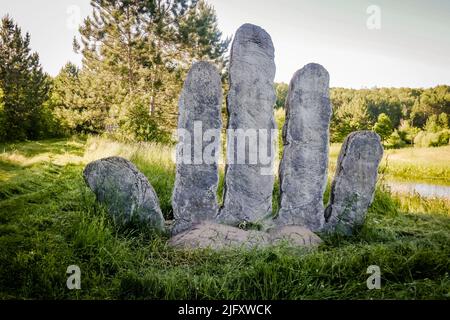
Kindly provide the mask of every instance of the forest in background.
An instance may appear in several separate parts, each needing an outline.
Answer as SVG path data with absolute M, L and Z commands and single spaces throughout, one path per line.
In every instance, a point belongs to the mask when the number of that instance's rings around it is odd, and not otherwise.
M 231 38 L 224 39 L 217 25 L 217 17 L 213 8 L 201 0 L 187 1 L 183 0 L 139 1 L 93 0 L 92 4 L 92 14 L 83 21 L 79 37 L 73 40 L 74 50 L 83 56 L 82 68 L 70 63 L 64 66 L 56 77 L 51 77 L 44 72 L 40 64 L 38 54 L 30 51 L 30 34 L 23 35 L 19 27 L 10 16 L 3 16 L 0 27 L 0 141 L 16 141 L 68 136 L 76 134 L 101 134 L 120 141 L 153 141 L 165 143 L 172 143 L 172 132 L 177 122 L 177 101 L 186 74 L 193 61 L 204 60 L 214 63 L 221 72 L 225 94 L 227 89 L 228 48 Z M 425 89 L 395 88 L 350 89 L 331 88 L 331 100 L 333 107 L 331 127 L 331 142 L 341 142 L 350 132 L 360 130 L 374 130 L 380 135 L 386 147 L 395 148 L 411 145 L 423 147 L 447 145 L 449 141 L 450 87 L 445 85 Z M 288 90 L 288 84 L 276 83 L 275 87 L 277 95 L 276 108 L 283 108 Z
M 0 87 L 2 91 L 0 139 L 5 141 L 31 139 L 77 134 L 97 134 L 108 133 L 121 140 L 167 141 L 176 122 L 178 97 L 185 75 L 193 61 L 204 60 L 214 63 L 222 72 L 225 68 L 226 62 L 225 55 L 230 39 L 223 39 L 217 27 L 217 18 L 214 9 L 203 1 L 170 0 L 150 1 L 115 1 L 93 0 L 91 4 L 93 13 L 81 24 L 79 37 L 73 40 L 73 49 L 83 55 L 82 69 L 69 62 L 54 79 L 44 73 L 39 63 L 39 56 L 29 50 L 30 34 L 24 35 L 10 16 L 3 17 L 0 28 Z
M 361 89 L 331 88 L 330 95 L 333 111 L 330 129 L 331 133 L 331 142 L 342 142 L 349 133 L 360 130 L 373 130 L 379 134 L 386 148 L 400 148 L 406 146 L 431 147 L 449 144 L 450 87 L 446 85 L 441 85 L 433 88 L 381 88 Z M 275 84 L 277 95 L 276 108 L 283 108 L 288 90 L 288 85 L 284 83 Z

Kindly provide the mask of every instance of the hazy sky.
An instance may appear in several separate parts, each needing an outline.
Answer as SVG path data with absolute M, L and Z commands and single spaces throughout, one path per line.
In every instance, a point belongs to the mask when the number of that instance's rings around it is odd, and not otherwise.
M 288 82 L 295 71 L 311 61 L 324 65 L 330 73 L 332 86 L 353 87 L 353 88 L 390 86 L 427 87 L 443 84 L 450 84 L 450 1 L 446 0 L 376 0 L 348 0 L 344 1 L 328 0 L 307 1 L 303 0 L 207 0 L 215 7 L 219 20 L 219 26 L 225 36 L 231 36 L 241 24 L 248 22 L 258 24 L 271 34 L 275 46 L 277 71 L 276 80 Z M 82 58 L 72 53 L 72 39 L 77 33 L 78 11 L 81 19 L 91 12 L 89 0 L 0 0 L 0 16 L 8 13 L 19 23 L 23 30 L 31 33 L 32 48 L 39 52 L 44 69 L 53 76 L 68 60 L 79 64 Z

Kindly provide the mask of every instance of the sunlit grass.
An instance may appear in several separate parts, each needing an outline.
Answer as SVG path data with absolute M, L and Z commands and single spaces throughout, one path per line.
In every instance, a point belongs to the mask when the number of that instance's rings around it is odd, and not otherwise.
M 380 167 L 380 174 L 387 178 L 394 178 L 397 180 L 410 180 L 417 181 L 422 180 L 437 184 L 450 185 L 450 146 L 445 146 L 441 147 L 419 148 L 414 147 L 385 150 L 383 158 Z M 329 151 L 329 178 L 332 178 L 335 172 L 337 160 L 342 146 L 342 143 L 331 143 Z M 282 154 L 282 143 L 281 130 L 285 120 L 285 109 L 279 109 L 275 111 L 275 117 L 279 131 L 279 137 L 278 142 L 280 159 Z
M 425 198 L 417 194 L 413 195 L 398 195 L 393 195 L 393 197 L 398 204 L 398 206 L 403 212 L 421 214 L 425 213 L 428 214 L 440 214 L 450 216 L 450 198 Z
M 434 183 L 450 185 L 450 146 L 445 146 L 441 147 L 419 148 L 414 147 L 399 149 L 386 150 L 381 165 L 381 170 L 385 170 L 387 175 L 389 175 L 406 180 L 434 180 Z
M 82 163 L 85 144 L 85 140 L 78 138 L 73 138 L 69 140 L 65 139 L 25 142 L 10 144 L 0 144 L 0 171 L 11 171 L 7 168 L 26 167 L 41 163 L 47 162 L 59 165 L 64 165 L 70 163 Z M 10 178 L 13 175 L 0 174 L 0 181 Z
M 138 230 L 119 230 L 102 207 L 98 205 L 92 192 L 86 187 L 82 177 L 82 170 L 87 162 L 108 156 L 119 155 L 132 160 L 152 183 L 159 197 L 166 219 L 171 217 L 170 198 L 174 182 L 175 166 L 172 160 L 173 148 L 154 144 L 124 144 L 96 137 L 91 137 L 75 145 L 62 141 L 30 142 L 13 146 L 4 146 L 7 153 L 25 157 L 1 161 L 0 174 L 7 173 L 12 176 L 0 185 L 0 292 L 0 298 L 51 299 L 368 299 L 448 299 L 450 284 L 450 228 L 449 205 L 445 200 L 426 199 L 416 196 L 393 196 L 382 186 L 378 187 L 364 226 L 358 234 L 349 238 L 323 237 L 324 242 L 316 252 L 306 254 L 281 247 L 250 251 L 236 250 L 213 252 L 209 250 L 181 251 L 169 247 L 164 237 L 148 235 Z M 73 264 L 79 265 L 82 271 L 82 290 L 69 291 L 66 287 L 66 267 Z M 382 272 L 382 290 L 368 290 L 366 286 L 367 268 L 371 264 L 379 265 Z M 56 163 L 57 156 L 63 157 L 68 161 Z M 47 155 L 41 158 L 40 150 Z
M 409 147 L 411 148 L 393 149 L 385 150 L 379 171 L 383 175 L 387 178 L 394 178 L 398 180 L 425 181 L 436 184 L 450 185 L 450 146 L 442 147 L 418 148 Z M 342 145 L 335 143 L 330 146 L 329 168 L 330 174 L 334 174 L 335 169 L 338 156 Z

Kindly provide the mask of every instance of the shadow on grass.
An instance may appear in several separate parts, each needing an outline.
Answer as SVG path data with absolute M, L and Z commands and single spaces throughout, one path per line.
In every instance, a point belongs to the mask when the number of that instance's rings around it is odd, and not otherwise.
M 76 137 L 69 139 L 54 139 L 35 141 L 20 142 L 16 143 L 0 144 L 0 152 L 16 152 L 26 157 L 32 157 L 36 156 L 40 154 L 47 153 L 57 155 L 68 153 L 79 156 L 83 156 L 84 152 L 84 144 L 86 140 L 85 138 Z

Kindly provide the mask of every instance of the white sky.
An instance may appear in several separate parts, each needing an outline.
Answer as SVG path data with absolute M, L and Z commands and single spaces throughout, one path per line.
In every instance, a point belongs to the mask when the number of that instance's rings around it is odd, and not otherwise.
M 307 1 L 303 0 L 206 0 L 215 7 L 219 20 L 219 26 L 225 36 L 231 36 L 241 24 L 249 22 L 259 25 L 269 32 L 275 45 L 277 70 L 276 81 L 288 82 L 295 71 L 311 61 L 324 65 L 330 73 L 332 86 L 360 88 L 365 87 L 428 87 L 440 84 L 450 84 L 450 1 L 446 0 L 372 0 L 348 0 L 344 1 L 328 0 Z M 72 52 L 72 39 L 77 33 L 76 23 L 91 12 L 89 0 L 0 0 L 0 17 L 8 13 L 19 23 L 23 30 L 31 33 L 31 47 L 39 53 L 45 70 L 55 76 L 67 60 L 80 64 L 81 58 Z M 365 12 L 370 5 L 378 6 L 381 14 L 380 29 L 369 29 L 366 24 L 371 15 Z M 77 9 L 80 14 L 77 19 Z

